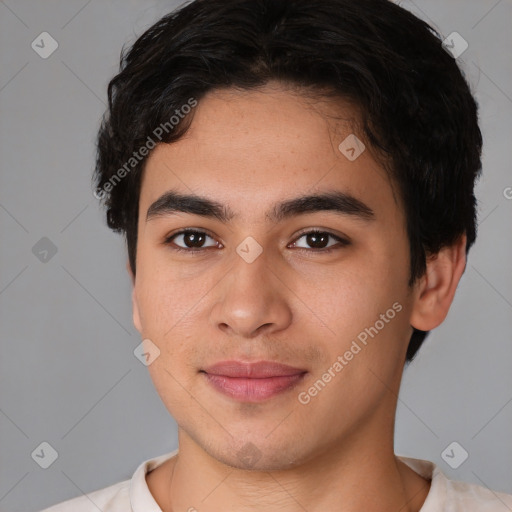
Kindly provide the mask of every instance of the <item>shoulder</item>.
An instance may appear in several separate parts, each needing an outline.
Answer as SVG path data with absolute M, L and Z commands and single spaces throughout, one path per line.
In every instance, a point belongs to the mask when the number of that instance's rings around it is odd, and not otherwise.
M 446 495 L 444 504 L 447 510 L 462 511 L 473 510 L 481 512 L 510 512 L 512 509 L 512 495 L 494 491 L 481 485 L 464 482 L 450 480 L 445 477 L 446 483 Z
M 465 512 L 469 511 L 482 512 L 512 512 L 512 495 L 495 491 L 481 485 L 451 480 L 444 474 L 438 466 L 429 461 L 404 457 L 398 457 L 405 463 L 424 478 L 431 480 L 431 488 L 423 505 L 420 512 Z
M 177 449 L 166 454 L 142 462 L 138 467 L 130 480 L 126 480 L 110 486 L 57 504 L 40 512 L 130 512 L 134 510 L 148 512 L 161 511 L 150 492 L 145 478 L 147 474 L 177 454 Z
M 100 510 L 103 512 L 126 512 L 131 510 L 130 501 L 130 479 L 96 491 L 65 501 L 46 509 L 40 512 L 96 512 Z

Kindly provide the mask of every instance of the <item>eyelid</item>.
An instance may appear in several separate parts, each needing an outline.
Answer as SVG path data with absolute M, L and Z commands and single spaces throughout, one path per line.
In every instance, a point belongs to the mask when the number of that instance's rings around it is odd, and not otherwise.
M 329 228 L 309 227 L 310 228 L 305 228 L 295 235 L 295 239 L 297 239 L 304 235 L 312 233 L 316 233 L 327 234 L 342 241 L 346 243 L 350 243 L 350 238 L 346 235 L 342 233 L 336 232 Z
M 297 243 L 298 240 L 304 236 L 310 234 L 324 234 L 329 236 L 335 239 L 338 243 L 333 245 L 329 247 L 319 249 L 298 247 L 295 249 L 310 252 L 323 252 L 325 253 L 343 247 L 345 247 L 351 244 L 350 238 L 345 235 L 335 233 L 329 229 L 325 228 L 304 228 L 306 229 L 298 233 L 295 237 L 293 242 L 290 243 L 294 244 Z
M 192 228 L 184 228 L 180 229 L 165 236 L 162 244 L 168 246 L 173 245 L 173 239 L 181 235 L 188 233 L 194 233 L 203 234 L 215 240 L 217 244 L 223 245 L 223 243 L 216 240 L 216 237 L 207 230 L 203 228 Z M 206 247 L 202 248 L 184 248 L 176 245 L 172 247 L 173 250 L 189 252 L 198 252 L 213 248 L 213 246 Z

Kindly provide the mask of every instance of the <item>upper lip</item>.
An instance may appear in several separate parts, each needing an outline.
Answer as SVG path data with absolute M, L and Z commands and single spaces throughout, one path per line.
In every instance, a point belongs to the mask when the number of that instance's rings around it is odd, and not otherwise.
M 203 371 L 209 374 L 230 377 L 263 378 L 295 375 L 307 372 L 306 370 L 275 362 L 269 361 L 247 362 L 233 360 L 219 362 L 203 369 Z

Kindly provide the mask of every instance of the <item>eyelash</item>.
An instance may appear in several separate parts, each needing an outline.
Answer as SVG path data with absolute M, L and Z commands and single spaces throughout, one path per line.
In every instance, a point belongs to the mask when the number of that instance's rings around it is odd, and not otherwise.
M 328 231 L 316 229 L 313 229 L 299 234 L 293 243 L 295 243 L 301 238 L 310 234 L 320 234 L 327 235 L 335 239 L 339 243 L 330 247 L 321 249 L 310 248 L 310 249 L 299 247 L 294 249 L 304 252 L 330 253 L 335 250 L 338 250 L 351 244 L 348 240 Z M 174 251 L 188 253 L 201 253 L 207 249 L 211 249 L 214 247 L 198 248 L 195 249 L 191 248 L 186 249 L 182 247 L 173 244 L 173 239 L 180 235 L 187 234 L 192 234 L 205 235 L 211 238 L 215 238 L 204 231 L 192 229 L 186 229 L 178 232 L 174 233 L 166 238 L 163 243 L 168 246 Z

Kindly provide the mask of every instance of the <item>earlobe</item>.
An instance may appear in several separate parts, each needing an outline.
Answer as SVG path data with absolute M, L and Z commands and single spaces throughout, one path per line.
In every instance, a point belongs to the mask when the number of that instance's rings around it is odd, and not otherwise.
M 455 292 L 466 265 L 466 236 L 462 235 L 453 245 L 444 247 L 436 254 L 427 258 L 427 268 L 425 274 L 417 281 L 414 292 L 415 296 L 411 317 L 411 326 L 422 331 L 428 331 L 438 326 L 444 321 L 453 300 Z

